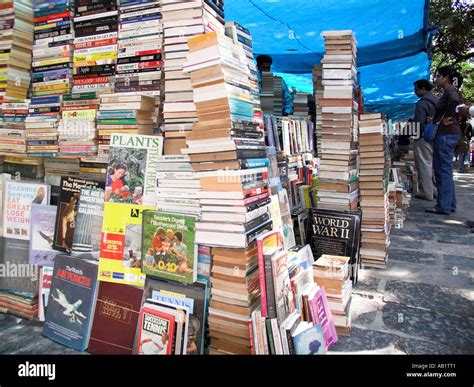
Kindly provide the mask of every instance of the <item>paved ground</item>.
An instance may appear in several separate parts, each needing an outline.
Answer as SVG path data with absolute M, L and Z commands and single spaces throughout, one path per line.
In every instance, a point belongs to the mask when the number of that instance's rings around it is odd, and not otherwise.
M 448 217 L 426 214 L 423 209 L 431 205 L 427 202 L 414 199 L 404 228 L 392 231 L 388 268 L 384 270 L 363 270 L 358 285 L 354 288 L 353 305 L 353 329 L 350 337 L 342 337 L 334 349 L 335 353 L 465 354 L 474 354 L 474 293 L 473 289 L 474 263 L 474 237 L 464 225 L 465 220 L 474 220 L 474 174 L 456 175 L 457 181 L 458 212 Z M 29 322 L 7 315 L 0 314 L 0 353 L 19 354 L 71 354 L 76 352 L 41 336 L 42 326 L 38 323 Z

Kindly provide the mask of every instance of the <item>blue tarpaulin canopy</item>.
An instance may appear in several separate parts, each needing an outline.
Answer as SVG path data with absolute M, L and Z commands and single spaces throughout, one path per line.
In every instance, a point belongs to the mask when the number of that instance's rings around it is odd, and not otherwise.
M 234 20 L 249 29 L 252 35 L 255 55 L 267 54 L 273 57 L 272 71 L 282 74 L 289 85 L 305 92 L 312 92 L 312 67 L 320 62 L 324 54 L 324 40 L 320 33 L 326 30 L 353 30 L 357 41 L 357 63 L 366 109 L 382 111 L 394 119 L 405 118 L 413 113 L 413 105 L 417 99 L 413 92 L 413 82 L 418 79 L 429 77 L 430 60 L 427 53 L 430 38 L 427 21 L 429 0 L 233 0 L 228 0 L 225 5 L 226 20 Z

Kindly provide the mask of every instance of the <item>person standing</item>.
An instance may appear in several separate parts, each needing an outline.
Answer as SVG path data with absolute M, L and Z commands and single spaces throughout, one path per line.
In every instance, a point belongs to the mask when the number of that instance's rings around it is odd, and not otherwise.
M 470 165 L 470 144 L 472 136 L 472 126 L 464 116 L 460 123 L 462 134 L 461 140 L 458 145 L 459 163 L 459 173 L 465 173 L 465 165 L 467 161 Z
M 457 202 L 456 204 L 455 186 L 453 176 L 453 158 L 455 149 L 458 144 L 461 137 L 461 130 L 456 111 L 456 107 L 462 103 L 462 98 L 460 92 L 453 83 L 457 83 L 458 79 L 457 73 L 450 66 L 443 66 L 438 69 L 435 76 L 435 84 L 443 89 L 444 92 L 437 105 L 436 112 L 433 122 L 439 125 L 434 142 L 433 162 L 438 193 L 436 207 L 424 210 L 432 214 L 447 215 L 456 211 Z
M 419 129 L 419 137 L 414 142 L 414 153 L 416 169 L 418 174 L 418 180 L 419 194 L 414 197 L 424 200 L 432 201 L 437 195 L 434 179 L 433 166 L 433 145 L 423 139 L 423 132 L 427 123 L 432 122 L 436 112 L 436 106 L 439 100 L 437 96 L 432 93 L 432 85 L 427 79 L 422 79 L 414 82 L 414 93 L 420 98 L 416 105 L 413 121 Z

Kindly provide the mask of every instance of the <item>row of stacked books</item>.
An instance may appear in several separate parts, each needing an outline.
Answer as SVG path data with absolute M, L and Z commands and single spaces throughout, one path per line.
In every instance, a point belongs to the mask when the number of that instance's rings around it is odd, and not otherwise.
M 294 96 L 293 103 L 293 115 L 297 117 L 301 117 L 306 118 L 309 116 L 309 94 L 301 92 L 296 92 Z
M 360 206 L 363 212 L 361 230 L 361 248 L 360 253 L 362 265 L 385 268 L 388 251 L 390 226 L 389 221 L 389 201 L 387 189 L 389 181 L 389 160 L 384 133 L 386 127 L 386 123 L 380 113 L 361 114 L 359 123 L 360 163 L 360 174 L 359 178 L 360 194 Z
M 28 114 L 29 100 L 19 99 L 13 99 L 4 99 L 0 106 L 0 150 L 1 154 L 19 155 L 26 153 L 26 126 L 25 122 Z
M 323 98 L 317 99 L 322 109 L 321 147 L 319 153 L 321 160 L 319 171 L 319 188 L 318 193 L 319 199 L 318 208 L 324 209 L 347 210 L 355 210 L 358 206 L 358 198 L 359 194 L 357 176 L 358 176 L 357 161 L 358 154 L 357 147 L 357 129 L 356 74 L 356 42 L 352 31 L 327 31 L 323 33 L 326 51 L 322 63 L 322 74 Z
M 164 94 L 163 116 L 164 124 L 162 128 L 165 135 L 165 155 L 181 155 L 181 149 L 186 147 L 185 135 L 191 130 L 193 123 L 197 120 L 196 107 L 194 103 L 190 74 L 182 71 L 189 50 L 188 43 L 188 38 L 212 31 L 217 31 L 224 34 L 223 4 L 207 0 L 191 1 L 177 1 L 163 0 L 162 5 L 163 24 L 164 82 Z
M 322 81 L 322 64 L 314 65 L 313 72 L 313 87 L 315 103 L 315 126 L 316 148 L 316 155 L 320 156 L 319 155 L 319 151 L 321 147 L 321 142 L 322 118 L 322 108 L 319 103 L 319 99 L 324 97 Z
M 390 168 L 390 182 L 388 186 L 389 204 L 389 217 L 391 226 L 398 229 L 403 228 L 407 215 L 411 199 L 411 195 L 408 191 L 405 183 L 406 179 L 399 168 Z

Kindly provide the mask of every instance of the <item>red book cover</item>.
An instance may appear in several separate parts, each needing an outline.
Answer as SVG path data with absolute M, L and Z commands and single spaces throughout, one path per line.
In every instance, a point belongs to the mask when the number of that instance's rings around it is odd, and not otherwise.
M 143 290 L 132 286 L 101 281 L 99 287 L 95 312 L 89 345 L 88 352 L 95 354 L 132 354 L 135 340 L 136 329 L 139 317 Z
M 137 354 L 171 355 L 173 352 L 173 348 L 175 321 L 175 316 L 160 311 L 155 309 L 144 307 L 141 311 L 138 337 Z

